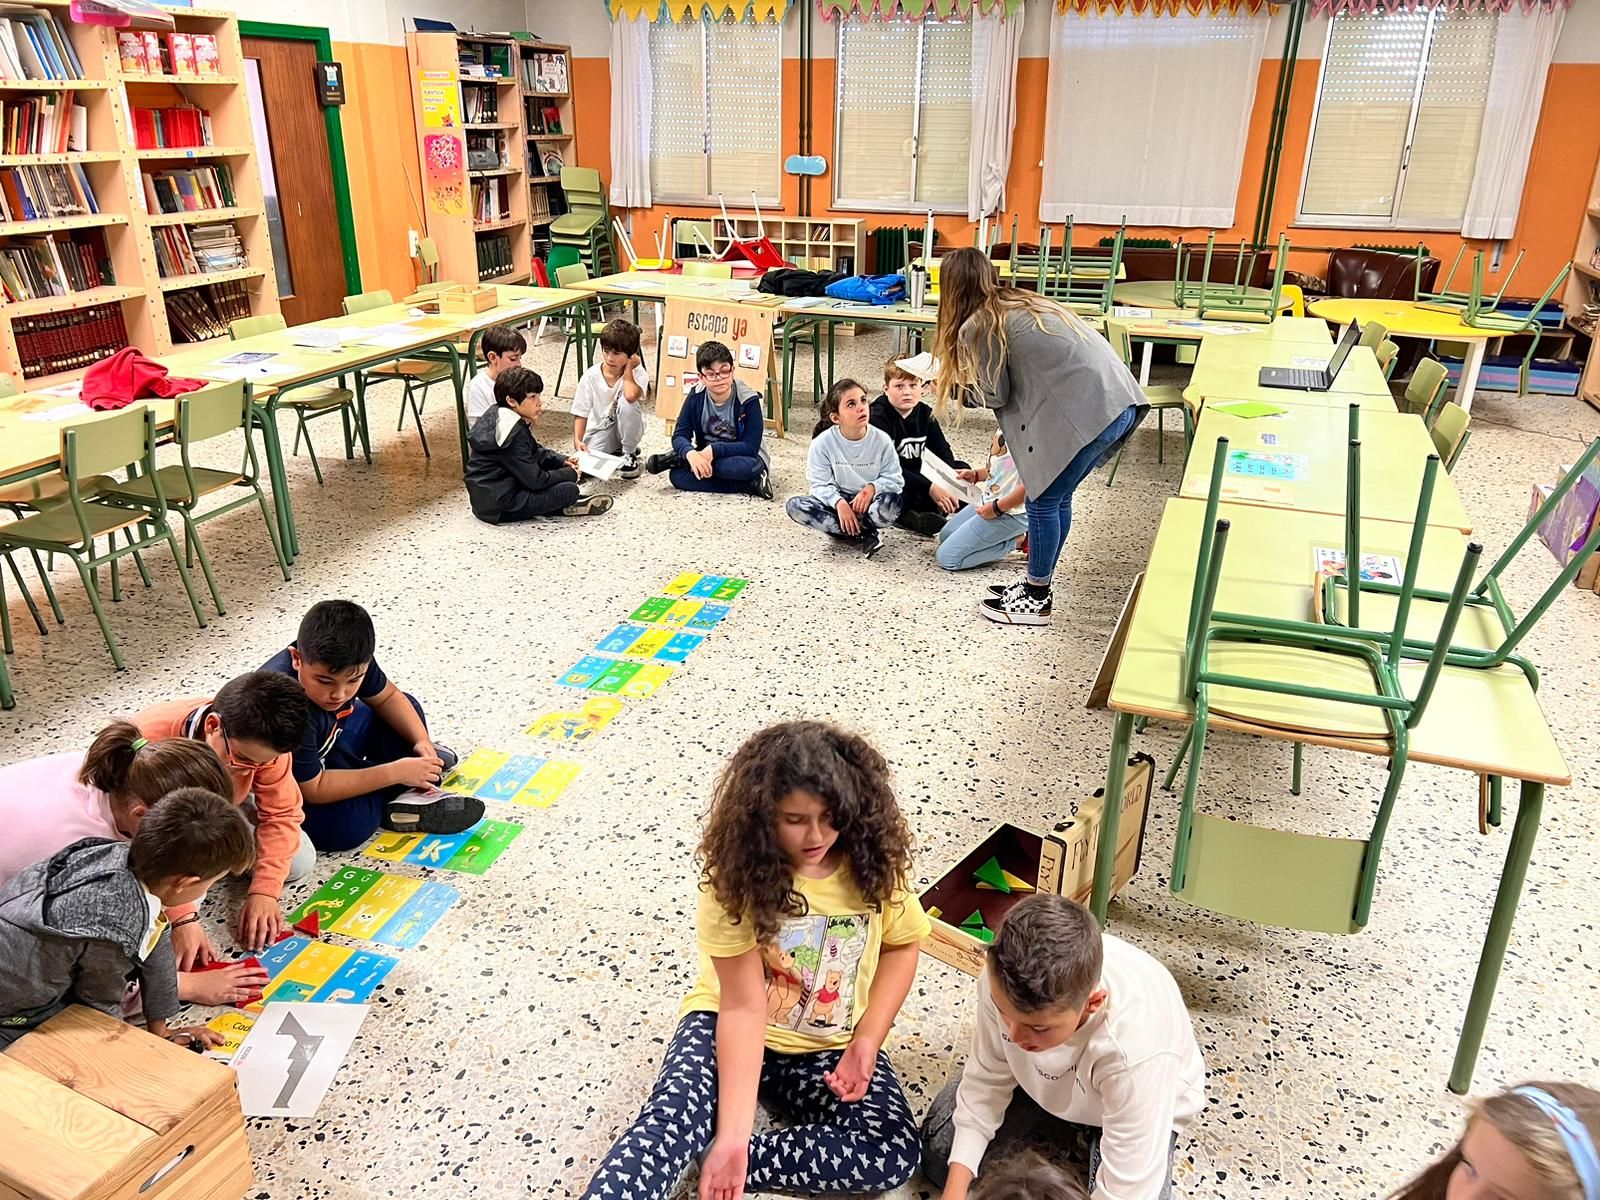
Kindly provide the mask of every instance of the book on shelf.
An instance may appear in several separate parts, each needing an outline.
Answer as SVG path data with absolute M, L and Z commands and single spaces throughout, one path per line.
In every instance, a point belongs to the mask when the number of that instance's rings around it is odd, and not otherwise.
M 87 146 L 87 111 L 71 92 L 30 97 L 16 101 L 0 101 L 0 152 L 7 154 L 43 154 L 85 150 Z
M 543 153 L 541 160 L 541 174 L 548 177 L 559 177 L 564 165 L 562 155 L 554 150 Z
M 163 55 L 163 46 L 159 33 L 153 30 L 144 30 L 140 35 L 145 51 L 146 70 L 153 74 L 161 74 L 166 72 L 166 66 Z
M 217 273 L 246 268 L 249 264 L 248 257 L 234 222 L 228 221 L 205 224 L 197 224 L 189 227 L 190 243 L 201 273 Z
M 508 275 L 515 273 L 515 262 L 512 250 L 511 238 L 504 234 L 479 237 L 477 243 L 478 276 L 480 280 Z
M 232 321 L 251 315 L 248 289 L 243 281 L 226 281 L 168 294 L 166 298 L 166 313 L 174 342 L 196 342 L 226 336 Z
M 23 379 L 31 379 L 86 367 L 129 344 L 121 303 L 108 303 L 71 311 L 16 318 L 11 322 Z
M 542 93 L 566 93 L 570 90 L 566 57 L 562 52 L 536 51 L 532 54 L 534 77 L 533 90 Z
M 230 169 L 225 163 L 210 166 L 143 174 L 143 183 L 148 212 L 152 214 L 178 213 L 235 207 L 236 199 Z
M 563 135 L 560 109 L 553 105 L 547 105 L 542 108 L 542 113 L 544 128 L 544 132 L 553 135 Z
M 498 105 L 496 92 L 488 89 L 464 89 L 462 93 L 462 119 L 467 124 L 498 123 Z
M 510 205 L 506 178 L 490 178 L 471 182 L 474 220 L 480 222 L 497 221 L 508 218 Z
M 82 78 L 82 66 L 62 24 L 55 13 L 33 8 L 0 8 L 0 80 L 62 80 Z
M 219 45 L 215 35 L 197 33 L 192 36 L 196 74 L 200 77 L 214 77 L 220 74 L 220 60 Z
M 173 75 L 192 79 L 196 74 L 195 49 L 192 34 L 175 31 L 167 35 L 167 47 Z
M 550 216 L 550 201 L 546 186 L 534 184 L 530 188 L 530 218 L 542 218 Z
M 132 111 L 136 149 L 199 147 L 212 145 L 212 126 L 209 111 L 190 105 L 158 109 L 134 107 Z
M 7 302 L 25 301 L 69 294 L 108 285 L 115 282 L 101 230 L 92 229 L 54 235 L 20 238 L 0 248 L 0 284 Z
M 124 75 L 153 73 L 146 55 L 145 43 L 141 32 L 133 30 L 122 30 L 117 33 L 120 68 Z M 154 73 L 160 73 L 160 64 L 158 60 Z
M 93 191 L 79 163 L 0 168 L 0 217 L 7 221 L 18 222 L 97 214 L 99 210 Z

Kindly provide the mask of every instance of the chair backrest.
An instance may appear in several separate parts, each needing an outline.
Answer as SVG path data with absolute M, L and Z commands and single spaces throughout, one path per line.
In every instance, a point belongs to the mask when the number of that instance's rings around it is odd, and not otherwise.
M 1430 432 L 1435 447 L 1447 471 L 1452 468 L 1465 442 L 1470 424 L 1470 414 L 1453 402 L 1447 402 L 1442 406 Z
M 1415 368 L 1404 394 L 1404 410 L 1420 416 L 1431 425 L 1431 419 L 1449 384 L 1448 370 L 1436 359 L 1423 359 Z
M 0 375 L 0 398 L 12 396 L 17 394 L 19 389 L 15 379 L 9 375 Z
M 230 339 L 237 340 L 286 329 L 286 320 L 281 313 L 269 313 L 234 319 L 229 324 Z
M 147 407 L 136 403 L 111 415 L 65 426 L 61 431 L 61 455 L 64 475 L 70 480 L 120 470 L 145 458 L 147 450 L 145 428 Z
M 1301 286 L 1292 284 L 1282 284 L 1280 291 L 1280 303 L 1287 302 L 1290 307 L 1290 315 L 1302 319 L 1305 315 L 1304 293 Z
M 560 183 L 564 190 L 593 193 L 599 193 L 601 189 L 601 181 L 598 169 L 564 165 L 560 172 Z
M 1387 337 L 1388 333 L 1387 327 L 1376 321 L 1369 321 L 1361 330 L 1359 345 L 1369 349 L 1376 350 Z
M 177 400 L 179 439 L 181 446 L 212 439 L 235 431 L 241 427 L 247 418 L 246 392 L 243 380 L 213 385 L 181 396 Z
M 387 290 L 381 289 L 345 297 L 343 301 L 343 313 L 349 315 L 393 304 L 392 294 Z
M 1391 339 L 1386 338 L 1376 347 L 1375 354 L 1379 366 L 1383 371 L 1386 379 L 1390 377 L 1398 355 L 1398 343 Z
M 1123 362 L 1131 370 L 1133 366 L 1131 335 L 1125 322 L 1107 319 L 1104 323 L 1105 335 L 1112 348 Z
M 557 244 L 552 246 L 548 255 L 546 264 L 549 271 L 555 274 L 563 267 L 581 262 L 582 254 L 578 247 L 568 245 Z
M 732 279 L 732 263 L 716 262 L 701 260 L 685 260 L 682 265 L 682 274 L 686 277 L 696 277 L 726 279 Z
M 555 272 L 556 285 L 560 288 L 568 288 L 575 284 L 585 282 L 590 278 L 587 267 L 580 263 L 576 263 L 558 267 Z

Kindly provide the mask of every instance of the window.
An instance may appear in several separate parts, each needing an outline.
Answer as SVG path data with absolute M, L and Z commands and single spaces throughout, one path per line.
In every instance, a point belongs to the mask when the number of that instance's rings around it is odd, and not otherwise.
M 649 32 L 653 85 L 650 181 L 656 201 L 714 203 L 719 193 L 744 206 L 754 191 L 765 203 L 778 204 L 781 188 L 781 30 L 777 24 L 749 22 L 653 22 Z
M 971 58 L 972 32 L 968 21 L 927 19 L 922 21 L 849 19 L 840 21 L 837 63 L 836 158 L 836 207 L 887 211 L 966 211 L 972 98 Z
M 1336 15 L 1330 28 L 1300 205 L 1300 224 L 1405 229 L 1459 229 L 1472 184 L 1496 44 L 1496 13 L 1440 7 L 1424 10 L 1395 10 L 1364 15 Z

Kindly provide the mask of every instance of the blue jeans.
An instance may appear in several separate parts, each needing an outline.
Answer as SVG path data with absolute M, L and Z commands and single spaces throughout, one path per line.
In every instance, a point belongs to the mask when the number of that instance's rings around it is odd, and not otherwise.
M 1135 426 L 1139 409 L 1130 405 L 1093 441 L 1084 447 L 1050 485 L 1037 496 L 1030 494 L 1027 499 L 1029 547 L 1027 577 L 1034 584 L 1046 584 L 1052 579 L 1070 529 L 1072 497 L 1076 488 L 1105 457 Z
M 997 561 L 1010 552 L 1028 528 L 1026 521 L 1016 514 L 1001 514 L 991 521 L 983 518 L 973 506 L 967 505 L 951 517 L 939 535 L 936 556 L 939 566 L 949 571 L 957 571 Z
M 759 455 L 741 456 L 714 456 L 712 464 L 713 474 L 708 478 L 699 480 L 688 466 L 675 467 L 668 473 L 672 486 L 678 490 L 730 494 L 749 494 L 753 482 L 767 465 Z
M 325 804 L 305 804 L 302 830 L 319 852 L 348 850 L 359 846 L 377 830 L 389 802 L 406 789 L 396 785 Z M 353 701 L 354 708 L 323 764 L 327 770 L 355 770 L 380 765 L 416 755 L 414 747 L 361 700 Z M 413 696 L 403 694 L 426 726 L 422 706 Z

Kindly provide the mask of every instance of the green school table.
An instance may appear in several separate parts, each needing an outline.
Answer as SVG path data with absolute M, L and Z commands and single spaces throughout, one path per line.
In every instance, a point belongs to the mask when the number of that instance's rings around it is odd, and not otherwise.
M 1113 296 L 1114 304 L 1168 309 L 1194 314 L 1194 309 L 1178 309 L 1175 303 L 1176 279 L 1161 280 L 1146 280 L 1120 283 L 1115 286 Z M 1252 299 L 1265 301 L 1270 295 L 1270 289 L 1251 287 L 1245 289 L 1245 295 Z M 1292 309 L 1294 302 L 1280 295 L 1279 310 L 1286 313 Z
M 1158 344 L 1179 347 L 1195 347 L 1210 339 L 1222 338 L 1237 339 L 1243 344 L 1298 344 L 1306 347 L 1298 353 L 1315 356 L 1332 345 L 1327 323 L 1318 319 L 1281 316 L 1269 324 L 1212 319 L 1200 320 L 1192 310 L 1152 307 L 1149 316 L 1122 316 L 1114 309 L 1107 319 L 1122 321 L 1127 327 L 1131 341 L 1144 343 L 1138 377 L 1142 386 L 1149 383 L 1153 347 Z
M 1276 403 L 1288 398 L 1298 403 L 1316 403 L 1344 408 L 1356 397 L 1377 397 L 1392 405 L 1392 393 L 1372 350 L 1357 345 L 1350 353 L 1330 391 L 1318 392 L 1262 387 L 1258 382 L 1260 367 L 1313 367 L 1327 362 L 1331 350 L 1286 342 L 1247 341 L 1244 336 L 1206 339 L 1184 394 L 1193 404 L 1202 405 L 1218 395 L 1238 399 L 1255 399 Z
M 788 426 L 792 391 L 795 339 L 807 327 L 816 330 L 819 337 L 825 328 L 827 339 L 827 379 L 831 382 L 835 377 L 836 348 L 835 333 L 840 324 L 877 324 L 922 334 L 937 326 L 938 312 L 935 306 L 926 303 L 921 310 L 914 310 L 905 302 L 888 305 L 861 304 L 823 297 L 787 301 L 776 308 L 783 319 L 779 329 L 779 360 L 782 365 L 782 398 L 785 428 Z
M 1305 477 L 1290 482 L 1231 474 L 1225 476 L 1220 496 L 1226 501 L 1282 507 L 1307 512 L 1341 515 L 1346 511 L 1349 410 L 1309 405 L 1282 405 L 1282 414 L 1247 418 L 1220 411 L 1228 402 L 1213 399 L 1202 409 L 1193 439 L 1200 452 L 1190 454 L 1178 495 L 1203 499 L 1209 494 L 1215 440 L 1226 436 L 1232 451 L 1256 451 L 1297 455 Z M 1412 524 L 1426 459 L 1436 451 L 1422 420 L 1413 415 L 1370 409 L 1360 411 L 1358 434 L 1361 445 L 1361 516 Z M 1438 473 L 1427 523 L 1470 533 L 1473 527 L 1449 474 Z
M 1410 761 L 1434 764 L 1477 775 L 1497 775 L 1521 781 L 1520 800 L 1450 1077 L 1452 1091 L 1468 1090 L 1538 829 L 1546 786 L 1569 786 L 1571 775 L 1524 673 L 1509 664 L 1493 670 L 1445 666 L 1424 719 L 1411 733 Z M 1109 700 L 1115 716 L 1106 794 L 1120 794 L 1133 722 L 1138 715 L 1188 725 L 1194 714 L 1184 690 L 1184 650 L 1189 607 L 1206 504 L 1199 499 L 1177 498 L 1167 501 L 1141 587 L 1128 620 Z M 1342 517 L 1226 502 L 1217 510 L 1232 526 L 1216 600 L 1219 609 L 1279 618 L 1305 619 L 1312 609 L 1314 549 L 1343 547 Z M 1221 698 L 1213 688 L 1211 728 L 1386 757 L 1383 720 L 1376 710 L 1304 697 L 1251 692 Z M 1321 687 L 1358 689 L 1346 672 L 1366 669 L 1338 656 L 1275 645 L 1243 646 L 1252 676 L 1303 681 L 1309 676 Z M 1425 532 L 1418 586 L 1449 589 L 1459 567 L 1466 539 L 1456 530 L 1430 526 Z M 1107 808 L 1096 863 L 1090 908 L 1104 921 L 1110 894 L 1119 811 Z M 1363 520 L 1362 552 L 1404 557 L 1412 530 L 1405 522 Z M 1404 666 L 1401 674 L 1420 678 L 1424 663 Z
M 1309 309 L 1316 316 L 1343 326 L 1355 320 L 1363 325 L 1375 320 L 1385 327 L 1389 336 L 1465 343 L 1466 349 L 1454 402 L 1469 412 L 1489 340 L 1505 336 L 1505 332 L 1466 325 L 1453 313 L 1424 307 L 1412 301 L 1375 299 L 1344 299 L 1332 298 L 1314 302 Z

